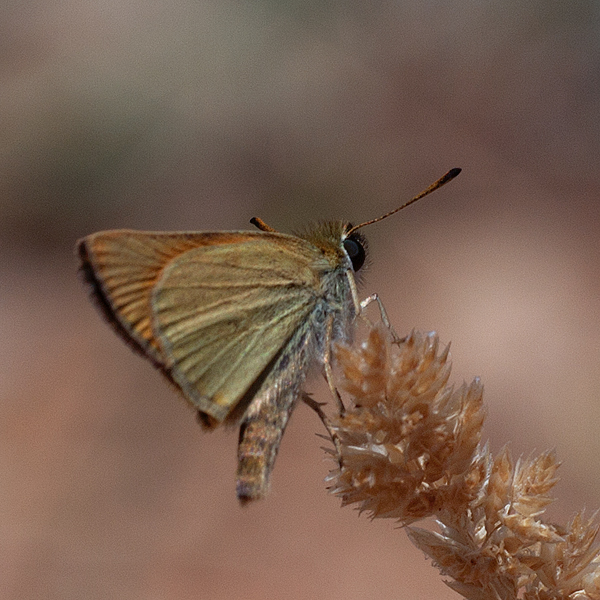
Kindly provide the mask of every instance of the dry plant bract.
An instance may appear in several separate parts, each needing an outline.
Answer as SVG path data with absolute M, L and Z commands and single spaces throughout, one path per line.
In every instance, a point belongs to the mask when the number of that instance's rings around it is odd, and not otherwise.
M 338 345 L 335 353 L 340 372 L 339 388 L 352 397 L 352 408 L 330 420 L 330 430 L 336 442 L 333 452 L 339 465 L 327 478 L 332 492 L 341 498 L 343 506 L 353 504 L 373 518 L 394 518 L 407 527 L 411 541 L 429 557 L 447 579 L 446 584 L 468 600 L 511 599 L 535 600 L 576 599 L 600 600 L 600 553 L 595 540 L 598 529 L 594 516 L 588 518 L 580 511 L 564 528 L 544 522 L 541 517 L 552 499 L 549 494 L 556 481 L 558 464 L 553 451 L 515 461 L 506 447 L 496 458 L 480 443 L 484 412 L 482 400 L 483 387 L 479 380 L 456 388 L 447 385 L 451 369 L 448 348 L 440 350 L 437 335 L 414 332 L 398 344 L 392 343 L 389 331 L 381 325 L 369 326 L 363 340 L 350 345 Z M 408 526 L 416 521 L 434 516 L 438 532 Z

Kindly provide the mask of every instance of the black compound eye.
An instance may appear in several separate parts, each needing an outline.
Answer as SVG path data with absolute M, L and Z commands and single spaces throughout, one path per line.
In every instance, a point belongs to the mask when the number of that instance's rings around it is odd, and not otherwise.
M 352 234 L 343 241 L 343 245 L 352 263 L 353 269 L 356 273 L 363 265 L 366 258 L 366 254 L 363 237 L 358 234 Z

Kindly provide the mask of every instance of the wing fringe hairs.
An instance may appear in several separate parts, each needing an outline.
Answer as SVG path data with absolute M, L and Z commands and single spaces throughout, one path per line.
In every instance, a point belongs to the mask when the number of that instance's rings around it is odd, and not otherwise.
M 399 344 L 392 344 L 388 329 L 380 325 L 369 326 L 364 339 L 350 346 L 338 345 L 335 352 L 341 373 L 338 385 L 352 397 L 352 408 L 331 419 L 330 430 L 336 442 L 336 450 L 326 449 L 340 465 L 327 478 L 331 492 L 341 498 L 342 506 L 353 504 L 373 518 L 393 518 L 406 527 L 411 541 L 428 556 L 448 580 L 446 584 L 468 600 L 559 600 L 600 600 L 600 552 L 595 540 L 599 528 L 594 515 L 587 518 L 582 510 L 564 527 L 546 523 L 541 518 L 546 506 L 554 500 L 548 494 L 557 481 L 558 462 L 553 451 L 514 461 L 506 447 L 495 457 L 480 443 L 484 412 L 482 397 L 483 387 L 478 379 L 456 389 L 447 385 L 451 369 L 448 347 L 440 351 L 437 335 L 414 332 Z M 439 533 L 408 526 L 427 517 L 435 517 Z

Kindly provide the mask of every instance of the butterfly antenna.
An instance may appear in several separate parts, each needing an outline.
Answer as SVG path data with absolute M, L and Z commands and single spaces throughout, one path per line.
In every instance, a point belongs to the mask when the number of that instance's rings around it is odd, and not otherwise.
M 250 223 L 257 227 L 259 230 L 269 232 L 276 232 L 276 230 L 270 226 L 266 224 L 263 220 L 258 217 L 254 217 L 250 219 Z
M 360 228 L 380 221 L 398 212 L 426 196 L 444 185 L 456 177 L 461 172 L 461 168 L 453 168 L 440 178 L 424 190 L 408 201 L 400 206 L 379 217 L 362 223 L 353 227 L 345 233 L 348 235 Z

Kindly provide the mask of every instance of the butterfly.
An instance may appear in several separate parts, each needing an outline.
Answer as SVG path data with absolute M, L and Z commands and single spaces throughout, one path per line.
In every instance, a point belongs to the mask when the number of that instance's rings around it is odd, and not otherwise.
M 147 359 L 181 392 L 198 414 L 201 424 L 209 430 L 223 424 L 240 424 L 236 494 L 242 503 L 265 497 L 284 429 L 299 398 L 310 366 L 320 365 L 334 394 L 330 356 L 333 342 L 351 340 L 355 319 L 375 296 L 359 301 L 355 276 L 364 264 L 367 253 L 366 241 L 358 229 L 386 218 L 445 184 L 461 171 L 453 169 L 407 203 L 380 217 L 355 226 L 339 221 L 323 223 L 296 235 L 279 233 L 256 217 L 251 220 L 258 231 L 154 232 L 119 230 L 97 232 L 77 241 L 82 274 L 99 309 L 120 336 Z

